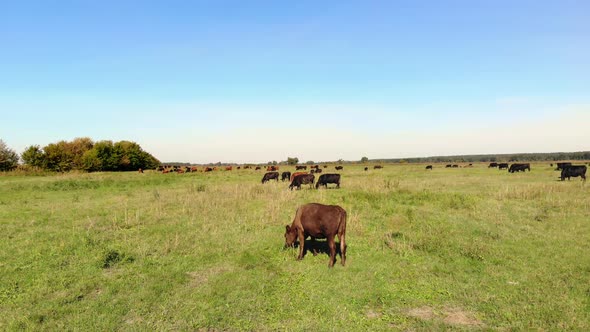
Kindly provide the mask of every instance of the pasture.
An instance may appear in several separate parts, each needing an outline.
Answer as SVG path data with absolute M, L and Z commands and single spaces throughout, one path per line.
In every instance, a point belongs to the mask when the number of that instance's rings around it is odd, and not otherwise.
M 561 183 L 548 163 L 532 164 L 532 172 L 510 174 L 475 163 L 474 168 L 446 169 L 437 163 L 431 172 L 422 165 L 385 165 L 384 169 L 363 171 L 363 166 L 344 166 L 341 188 L 289 190 L 287 181 L 261 183 L 263 171 L 241 170 L 180 174 L 162 174 L 155 172 L 101 173 L 40 176 L 0 175 L 0 330 L 253 330 L 320 331 L 439 330 L 590 330 L 590 185 L 577 178 Z M 285 225 L 291 225 L 297 206 L 311 202 L 341 205 L 348 213 L 346 241 L 348 246 L 346 267 L 342 267 L 338 256 L 334 268 L 328 269 L 328 254 L 308 255 L 296 262 L 297 249 L 283 249 Z M 294 166 L 279 169 L 294 172 Z

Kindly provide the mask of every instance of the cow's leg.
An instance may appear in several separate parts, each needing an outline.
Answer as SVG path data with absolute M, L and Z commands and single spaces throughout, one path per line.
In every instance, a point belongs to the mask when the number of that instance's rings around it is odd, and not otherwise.
M 317 248 L 317 244 L 314 237 L 311 237 L 311 242 L 310 246 L 311 245 L 313 249 L 313 256 L 317 256 L 318 252 Z
M 340 247 L 341 258 L 341 262 L 343 266 L 345 265 L 346 257 L 346 248 L 345 235 L 344 233 L 340 233 L 339 235 Z
M 335 235 L 331 235 L 327 237 L 327 238 L 330 251 L 330 256 L 329 267 L 333 267 L 333 266 L 335 262 L 336 251 L 335 244 Z
M 304 259 L 303 258 L 304 248 L 305 240 L 305 236 L 303 231 L 302 230 L 298 230 L 299 246 L 299 254 L 297 259 L 300 260 Z

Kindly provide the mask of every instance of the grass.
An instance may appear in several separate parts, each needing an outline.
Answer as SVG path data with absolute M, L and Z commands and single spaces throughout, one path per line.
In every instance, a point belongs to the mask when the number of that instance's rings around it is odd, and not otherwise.
M 479 165 L 470 169 L 445 169 L 436 164 L 432 172 L 419 165 L 386 166 L 383 170 L 362 171 L 362 167 L 345 166 L 341 189 L 288 191 L 286 182 L 260 184 L 262 173 L 248 170 L 197 174 L 121 173 L 72 174 L 47 176 L 0 176 L 0 330 L 294 330 L 469 330 L 590 330 L 590 187 L 578 180 L 560 182 L 548 164 L 532 164 L 533 172 L 513 174 Z M 348 212 L 347 231 L 348 255 L 347 266 L 328 269 L 328 255 L 307 255 L 303 261 L 296 261 L 297 250 L 283 248 L 284 225 L 290 224 L 299 205 L 309 202 L 341 205 Z

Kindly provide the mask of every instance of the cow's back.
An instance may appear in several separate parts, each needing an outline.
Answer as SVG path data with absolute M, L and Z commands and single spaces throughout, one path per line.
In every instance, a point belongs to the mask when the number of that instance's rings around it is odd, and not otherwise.
M 326 205 L 315 203 L 310 203 L 300 207 L 297 211 L 295 222 L 295 225 L 302 228 L 306 234 L 316 238 L 323 238 L 329 235 L 334 235 L 345 231 L 346 223 L 346 211 L 338 205 Z

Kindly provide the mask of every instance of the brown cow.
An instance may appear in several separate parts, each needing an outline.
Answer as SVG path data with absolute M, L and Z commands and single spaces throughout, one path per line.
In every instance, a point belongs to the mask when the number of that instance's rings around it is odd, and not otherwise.
M 267 172 L 273 171 L 277 171 L 279 170 L 279 166 L 268 166 L 267 168 Z
M 204 169 L 204 172 L 212 172 L 214 169 L 215 168 L 207 167 Z
M 307 174 L 307 172 L 294 172 L 290 177 L 290 182 L 292 182 L 294 178 L 298 175 L 305 174 Z
M 139 168 L 138 171 L 140 173 L 144 173 L 142 168 Z
M 299 239 L 299 251 L 298 260 L 302 260 L 304 255 L 304 250 L 305 240 L 309 235 L 313 241 L 318 238 L 327 238 L 328 245 L 330 250 L 330 256 L 329 267 L 333 267 L 336 257 L 336 252 L 335 237 L 337 234 L 340 242 L 340 250 L 341 262 L 344 267 L 346 259 L 346 244 L 345 240 L 346 224 L 347 215 L 345 210 L 339 206 L 335 205 L 324 205 L 316 203 L 310 203 L 299 207 L 291 226 L 287 225 L 285 235 L 285 245 L 289 247 L 293 246 L 296 240 Z
M 261 170 L 261 168 L 262 167 L 258 166 L 254 169 L 257 170 Z
M 225 169 L 227 171 L 232 171 L 232 166 L 226 166 Z

